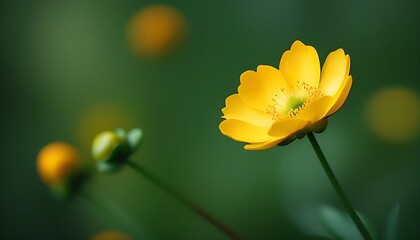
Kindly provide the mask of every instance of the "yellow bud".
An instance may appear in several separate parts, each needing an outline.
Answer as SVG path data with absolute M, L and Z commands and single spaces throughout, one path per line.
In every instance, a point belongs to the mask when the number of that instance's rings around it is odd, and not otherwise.
M 75 173 L 79 171 L 80 157 L 78 152 L 75 148 L 68 144 L 63 142 L 54 142 L 47 145 L 41 149 L 38 155 L 37 160 L 37 169 L 40 176 L 45 183 L 50 186 L 60 185 L 65 184 L 69 177 Z
M 110 157 L 113 151 L 117 146 L 119 144 L 125 143 L 124 142 L 124 136 L 121 135 L 111 131 L 107 131 L 101 133 L 94 138 L 92 145 L 92 155 L 95 160 L 100 161 L 106 160 L 106 159 Z

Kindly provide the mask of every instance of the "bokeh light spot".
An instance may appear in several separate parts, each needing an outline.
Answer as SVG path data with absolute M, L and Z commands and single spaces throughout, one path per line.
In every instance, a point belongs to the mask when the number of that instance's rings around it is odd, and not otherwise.
M 91 240 L 129 240 L 133 239 L 124 233 L 116 231 L 106 231 L 98 233 L 91 237 Z
M 91 146 L 93 140 L 98 133 L 105 131 L 112 131 L 117 128 L 130 128 L 133 124 L 132 125 L 133 120 L 130 118 L 128 113 L 129 111 L 126 107 L 116 104 L 108 104 L 104 103 L 102 104 L 94 105 L 86 109 L 86 110 L 82 115 L 77 126 L 77 130 L 76 131 L 79 141 L 85 150 L 89 150 Z
M 167 5 L 161 5 L 152 5 L 139 10 L 131 19 L 128 26 L 128 38 L 131 49 L 137 55 L 149 57 L 159 57 L 176 47 L 184 40 L 187 30 L 187 25 L 186 20 L 183 14 L 175 8 Z
M 371 96 L 366 105 L 365 114 L 367 124 L 375 135 L 383 141 L 393 144 L 402 144 L 414 139 L 419 134 L 420 118 L 420 101 L 418 95 L 410 89 L 401 87 L 388 87 L 378 91 Z

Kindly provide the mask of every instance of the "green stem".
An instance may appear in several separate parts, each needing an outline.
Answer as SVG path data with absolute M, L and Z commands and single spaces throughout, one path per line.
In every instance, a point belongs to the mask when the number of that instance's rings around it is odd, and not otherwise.
M 312 132 L 307 134 L 308 137 L 311 143 L 313 148 L 317 155 L 320 161 L 323 168 L 335 190 L 339 196 L 344 206 L 350 215 L 361 234 L 365 240 L 373 240 L 360 218 L 354 210 L 345 194 L 333 172 L 326 159 L 313 133 Z
M 231 239 L 237 240 L 240 239 L 235 233 L 223 224 L 217 220 L 208 213 L 201 208 L 194 204 L 162 182 L 151 173 L 142 167 L 133 162 L 129 160 L 125 163 L 148 179 L 155 184 L 174 198 L 190 208 L 195 212 L 221 231 L 224 233 Z
M 140 237 L 139 230 L 139 226 L 135 223 L 133 219 L 128 216 L 125 212 L 112 202 L 108 201 L 102 197 L 96 194 L 92 194 L 88 193 L 84 188 L 83 190 L 79 191 L 78 195 L 80 196 L 92 206 L 96 208 L 101 212 L 105 212 L 108 216 L 116 220 L 117 220 L 126 227 L 130 229 L 131 233 L 135 234 L 138 237 Z M 142 238 L 144 237 L 143 235 Z

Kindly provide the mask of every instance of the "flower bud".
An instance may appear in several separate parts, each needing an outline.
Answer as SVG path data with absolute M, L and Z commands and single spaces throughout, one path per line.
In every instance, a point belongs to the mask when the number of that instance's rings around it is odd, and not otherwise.
M 62 142 L 54 142 L 47 145 L 41 149 L 37 157 L 37 170 L 43 182 L 50 187 L 57 196 L 61 197 L 68 194 L 69 186 L 71 181 L 74 176 L 78 175 L 81 171 L 80 165 L 81 159 L 78 151 L 72 146 L 66 143 Z
M 93 158 L 97 161 L 97 170 L 104 172 L 108 172 L 113 171 L 119 168 L 137 148 L 140 143 L 142 136 L 142 131 L 137 128 L 130 130 L 127 134 L 125 130 L 119 128 L 114 131 L 106 131 L 101 133 L 97 135 L 93 141 L 92 146 L 92 154 Z
M 96 136 L 92 144 L 92 154 L 93 158 L 97 161 L 107 161 L 111 156 L 113 152 L 116 147 L 122 144 L 124 144 L 124 137 L 118 135 L 114 132 L 110 131 L 105 131 Z

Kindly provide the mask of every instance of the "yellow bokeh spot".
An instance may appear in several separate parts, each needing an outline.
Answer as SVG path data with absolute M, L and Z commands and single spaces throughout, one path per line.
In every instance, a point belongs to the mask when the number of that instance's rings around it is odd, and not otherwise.
M 98 233 L 91 237 L 91 240 L 131 240 L 132 238 L 124 233 L 116 231 L 106 231 Z
M 375 135 L 382 140 L 389 143 L 399 144 L 407 142 L 414 139 L 419 134 L 420 120 L 420 101 L 416 93 L 407 88 L 397 87 L 389 87 L 375 92 L 368 101 L 365 114 L 367 123 Z
M 38 155 L 37 160 L 37 169 L 40 176 L 45 183 L 50 186 L 65 184 L 68 179 L 71 175 L 79 170 L 80 158 L 78 151 L 70 145 L 66 143 L 60 142 L 54 142 L 49 144 L 42 148 Z
M 167 5 L 156 4 L 146 7 L 140 10 L 133 16 L 128 25 L 128 38 L 130 46 L 133 52 L 141 56 L 156 57 L 163 55 L 173 48 L 179 45 L 184 39 L 186 34 L 187 28 L 186 20 L 183 14 L 175 8 Z
M 80 143 L 84 150 L 89 151 L 91 147 L 93 139 L 97 136 L 98 133 L 105 131 L 113 130 L 120 127 L 127 128 L 131 127 L 133 125 L 131 119 L 128 115 L 129 109 L 123 106 L 116 104 L 97 104 L 99 105 L 94 105 L 86 109 L 85 113 L 83 114 L 78 123 L 76 133 Z

